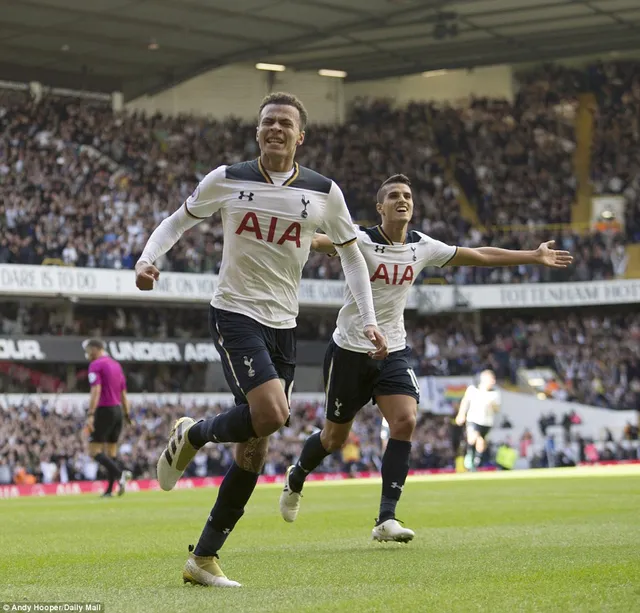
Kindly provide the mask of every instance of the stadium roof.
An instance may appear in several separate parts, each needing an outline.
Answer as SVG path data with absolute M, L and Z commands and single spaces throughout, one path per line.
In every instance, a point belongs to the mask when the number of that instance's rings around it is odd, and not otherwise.
M 46 84 L 108 91 L 123 90 L 127 98 L 146 92 L 157 92 L 210 69 L 237 62 L 270 62 L 301 70 L 336 69 L 347 71 L 349 80 L 373 79 L 438 69 L 536 61 L 640 48 L 640 1 L 634 0 L 232 0 L 17 0 L 0 0 L 0 79 L 39 80 Z

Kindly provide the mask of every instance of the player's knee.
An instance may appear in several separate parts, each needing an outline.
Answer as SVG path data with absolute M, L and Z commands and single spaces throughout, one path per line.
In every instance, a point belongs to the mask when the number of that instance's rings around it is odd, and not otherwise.
M 287 404 L 282 404 L 278 402 L 270 402 L 262 407 L 259 411 L 252 412 L 252 424 L 257 436 L 262 437 L 267 436 L 275 432 L 284 426 L 289 416 L 289 408 Z
M 327 452 L 333 452 L 342 448 L 348 438 L 349 430 L 337 429 L 339 428 L 325 428 L 321 433 L 321 443 Z
M 401 440 L 410 441 L 415 430 L 417 418 L 414 412 L 407 412 L 399 415 L 389 422 L 390 432 L 390 437 L 397 440 Z
M 477 451 L 482 452 L 486 449 L 486 443 L 485 439 L 479 436 L 476 439 L 475 443 L 476 449 Z

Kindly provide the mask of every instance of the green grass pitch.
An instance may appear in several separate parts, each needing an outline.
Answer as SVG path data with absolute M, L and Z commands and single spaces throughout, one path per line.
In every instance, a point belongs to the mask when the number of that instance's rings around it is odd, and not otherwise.
M 278 513 L 279 486 L 259 486 L 242 520 L 224 548 L 221 563 L 228 576 L 244 584 L 239 590 L 222 590 L 182 585 L 181 572 L 189 543 L 195 543 L 217 492 L 210 490 L 132 493 L 121 499 L 102 500 L 94 496 L 0 500 L 0 601 L 103 602 L 107 613 L 124 612 L 370 612 L 523 611 L 560 612 L 640 611 L 640 471 L 629 467 L 623 471 L 546 471 L 462 477 L 413 479 L 408 482 L 397 513 L 418 535 L 410 545 L 373 543 L 369 538 L 380 494 L 377 482 L 307 485 L 298 522 L 285 525 Z

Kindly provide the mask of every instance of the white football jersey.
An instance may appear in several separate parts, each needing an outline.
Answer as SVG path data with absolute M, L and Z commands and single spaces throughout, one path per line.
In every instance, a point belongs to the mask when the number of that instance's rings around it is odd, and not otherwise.
M 404 312 L 411 287 L 422 269 L 427 266 L 441 267 L 448 263 L 455 255 L 457 248 L 433 239 L 426 235 L 416 231 L 409 231 L 404 244 L 395 244 L 387 238 L 380 226 L 369 228 L 355 226 L 358 244 L 367 264 L 372 288 L 373 300 L 378 326 L 386 338 L 390 352 L 404 349 L 406 345 L 406 334 L 404 324 Z M 351 351 L 365 353 L 371 350 L 371 345 L 362 333 L 363 325 L 355 300 L 347 286 L 345 293 L 345 304 L 339 312 L 333 338 L 338 346 Z
M 271 177 L 258 160 L 217 167 L 205 177 L 185 203 L 186 210 L 192 217 L 204 219 L 221 210 L 223 229 L 223 254 L 217 286 L 211 303 L 214 307 L 246 315 L 267 326 L 275 328 L 294 328 L 298 311 L 298 293 L 303 268 L 308 258 L 312 239 L 317 228 L 321 227 L 337 246 L 344 246 L 356 240 L 354 229 L 342 192 L 334 182 L 320 174 L 296 164 L 287 178 L 278 173 Z
M 469 407 L 466 416 L 467 421 L 481 426 L 485 426 L 489 427 L 493 425 L 495 415 L 499 410 L 501 403 L 501 396 L 499 390 L 495 389 L 489 390 L 482 390 L 474 385 L 467 387 L 466 394 L 469 401 Z

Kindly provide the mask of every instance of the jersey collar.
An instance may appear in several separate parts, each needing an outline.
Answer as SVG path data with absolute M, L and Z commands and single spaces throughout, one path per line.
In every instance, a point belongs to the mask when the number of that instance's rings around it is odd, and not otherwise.
M 394 243 L 388 236 L 384 231 L 381 225 L 379 224 L 376 228 L 382 237 L 389 245 L 393 245 Z M 406 244 L 406 237 L 405 240 L 402 244 Z
M 292 173 L 289 177 L 283 184 L 283 186 L 288 186 L 292 183 L 298 178 L 299 174 L 299 166 L 297 162 L 294 162 L 294 167 Z M 268 184 L 274 184 L 274 183 L 267 171 L 263 166 L 260 157 L 257 160 L 259 170 L 261 174 L 265 180 Z

